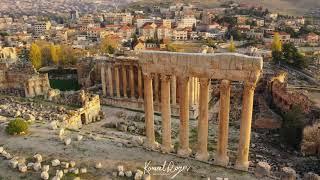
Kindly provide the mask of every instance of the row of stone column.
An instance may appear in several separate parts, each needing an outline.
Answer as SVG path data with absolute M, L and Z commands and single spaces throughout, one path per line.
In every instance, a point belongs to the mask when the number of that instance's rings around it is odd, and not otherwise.
M 127 72 L 126 68 L 129 66 L 122 65 L 120 66 L 116 66 L 112 64 L 110 64 L 101 67 L 101 73 L 102 91 L 104 96 L 107 96 L 120 98 L 121 97 L 128 98 L 127 89 L 128 87 Z M 129 68 L 129 80 L 130 98 L 136 98 L 135 89 L 135 85 L 138 84 L 138 98 L 141 99 L 143 98 L 143 89 L 142 74 L 141 69 L 137 66 L 137 75 L 134 70 L 135 65 L 130 65 Z M 190 95 L 189 101 L 191 106 L 197 104 L 199 100 L 199 78 L 193 77 L 190 80 L 190 91 L 189 95 Z M 160 88 L 163 85 L 158 81 L 162 78 L 158 75 L 154 75 L 152 80 L 154 81 L 153 88 L 154 101 L 159 103 L 162 95 Z M 177 78 L 173 75 L 170 80 L 170 97 L 172 106 L 177 104 Z M 138 83 L 135 82 L 135 76 L 137 76 Z M 120 84 L 121 82 L 122 89 L 121 91 Z M 115 85 L 115 91 L 113 90 Z
M 138 93 L 138 97 L 136 97 L 135 78 L 135 76 L 134 65 L 130 65 L 128 66 L 124 65 L 118 66 L 114 66 L 113 64 L 109 64 L 101 67 L 101 78 L 103 95 L 112 97 L 116 96 L 118 98 L 122 97 L 127 98 L 128 98 L 128 91 L 127 93 L 128 86 L 127 73 L 127 69 L 125 68 L 129 67 L 129 80 L 130 98 L 136 99 L 135 98 L 141 99 L 143 98 L 142 85 L 142 78 L 141 69 L 137 67 Z M 122 86 L 122 92 L 120 86 L 120 82 Z M 121 74 L 122 79 L 120 79 L 120 72 Z M 115 83 L 115 90 L 114 87 L 114 81 Z
M 241 121 L 240 136 L 237 159 L 235 168 L 241 170 L 247 170 L 249 165 L 248 160 L 251 126 L 253 100 L 254 86 L 246 82 L 244 86 Z M 227 152 L 228 144 L 228 130 L 229 122 L 230 100 L 230 82 L 227 80 L 222 80 L 220 87 L 220 101 L 219 124 L 219 128 L 217 152 L 215 158 L 215 164 L 223 166 L 227 166 L 229 159 Z M 185 77 L 179 77 L 179 87 L 180 102 L 179 100 L 180 112 L 179 139 L 178 155 L 186 157 L 190 155 L 192 151 L 189 146 L 189 110 L 190 98 L 194 97 L 189 96 L 190 90 L 190 83 L 194 83 L 193 78 Z M 209 87 L 210 79 L 206 78 L 199 78 L 200 83 L 199 94 L 199 106 L 198 129 L 198 142 L 197 146 L 196 159 L 203 161 L 208 160 L 209 156 L 207 145 L 208 143 L 208 131 Z M 165 153 L 173 152 L 173 147 L 171 137 L 171 119 L 170 96 L 170 80 L 171 76 L 161 75 L 161 102 L 162 124 L 162 139 L 161 150 Z M 155 141 L 154 122 L 153 94 L 152 75 L 148 74 L 144 74 L 145 110 L 145 118 L 146 136 L 147 136 L 144 146 L 150 149 L 157 149 L 160 145 Z
M 26 96 L 29 97 L 34 97 L 39 95 L 43 95 L 43 92 L 48 92 L 46 91 L 50 88 L 49 87 L 48 85 L 45 85 L 40 82 L 28 82 L 25 87 Z

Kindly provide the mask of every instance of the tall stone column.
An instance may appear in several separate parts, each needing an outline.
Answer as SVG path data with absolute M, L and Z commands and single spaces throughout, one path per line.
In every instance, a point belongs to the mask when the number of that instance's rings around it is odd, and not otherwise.
M 162 144 L 161 148 L 162 152 L 167 153 L 171 152 L 173 151 L 173 147 L 171 137 L 171 115 L 170 96 L 170 79 L 169 77 L 165 75 L 161 75 L 161 103 L 162 123 L 162 136 L 163 134 L 162 140 Z
M 109 86 L 108 90 L 109 88 L 109 94 L 112 98 L 114 94 L 113 91 L 113 79 L 111 65 L 109 65 L 108 68 L 107 72 L 108 70 L 108 76 Z
M 200 92 L 200 87 L 199 78 L 197 78 L 196 87 L 196 96 L 197 102 L 199 102 Z
M 131 92 L 130 96 L 131 98 L 135 98 L 135 94 L 134 79 L 134 68 L 131 64 L 130 69 L 130 94 Z
M 199 84 L 198 79 L 196 76 L 194 79 L 194 83 L 193 81 L 194 85 L 194 95 L 193 93 L 194 99 L 194 104 L 198 104 L 198 102 L 199 98 L 197 97 L 198 93 L 199 90 L 200 92 L 199 88 Z
M 219 131 L 218 138 L 217 153 L 214 162 L 217 165 L 223 166 L 227 166 L 229 161 L 229 158 L 227 154 L 228 142 L 228 135 L 229 131 L 228 129 L 229 125 L 229 121 L 230 101 L 230 81 L 226 80 L 222 80 L 220 86 L 220 102 L 219 123 Z
M 208 139 L 208 113 L 209 105 L 208 107 L 209 97 L 209 79 L 207 78 L 200 78 L 200 99 L 199 110 L 198 129 L 198 147 L 196 155 L 196 159 L 204 161 L 208 160 L 209 156 L 207 149 Z
M 25 97 L 29 97 L 28 87 L 26 83 L 24 86 L 24 89 Z
M 159 145 L 155 140 L 154 123 L 154 112 L 153 97 L 152 80 L 152 76 L 149 74 L 144 75 L 144 102 L 145 120 L 145 124 L 146 138 L 146 142 L 145 140 L 144 145 L 147 148 L 152 149 L 156 149 L 160 146 Z
M 41 95 L 41 90 L 40 83 L 39 82 L 35 82 L 35 87 L 34 85 L 35 89 L 35 95 L 37 96 Z
M 176 103 L 176 88 L 177 90 L 176 83 L 176 76 L 172 76 L 171 79 L 171 97 L 172 105 L 176 105 L 177 101 Z
M 154 76 L 154 80 L 155 86 L 154 84 L 155 96 L 155 102 L 157 102 L 158 104 L 159 100 L 159 78 L 158 74 L 155 74 Z
M 120 98 L 121 97 L 120 90 L 120 81 L 119 74 L 119 70 L 118 66 L 115 66 L 115 75 L 116 89 L 117 98 Z
M 126 68 L 124 64 L 122 67 L 122 70 L 123 84 L 122 88 L 123 86 L 123 95 L 126 99 L 127 97 L 127 81 Z
M 34 97 L 35 96 L 34 87 L 34 83 L 33 82 L 29 82 L 28 87 L 28 93 L 29 97 Z
M 180 118 L 179 137 L 179 143 L 178 155 L 187 157 L 191 154 L 191 150 L 189 147 L 189 99 L 189 77 L 179 77 L 179 87 L 180 93 L 179 91 L 180 97 Z
M 140 68 L 138 66 L 138 93 L 139 99 L 142 99 L 143 97 L 142 82 L 142 73 Z
M 103 96 L 106 96 L 106 80 L 105 73 L 105 69 L 104 65 L 102 65 L 101 70 L 101 78 L 102 88 Z
M 189 92 L 190 100 L 189 98 L 190 106 L 194 105 L 194 94 L 195 90 L 194 81 L 195 77 L 191 77 L 190 80 L 189 86 L 190 94 Z
M 248 159 L 250 142 L 251 128 L 253 105 L 254 94 L 255 84 L 247 82 L 245 82 L 244 87 L 242 107 L 241 121 L 240 130 L 240 138 L 238 150 L 238 154 L 235 166 L 236 169 L 240 170 L 247 171 L 249 166 L 249 162 Z

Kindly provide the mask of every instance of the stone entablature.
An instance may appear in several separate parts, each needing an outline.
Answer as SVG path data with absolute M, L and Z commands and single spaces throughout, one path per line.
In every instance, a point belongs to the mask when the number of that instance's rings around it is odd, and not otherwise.
M 144 84 L 144 103 L 146 136 L 145 147 L 149 149 L 159 149 L 159 144 L 155 141 L 154 122 L 154 114 L 153 75 L 158 74 L 161 78 L 161 100 L 162 130 L 163 134 L 161 147 L 161 151 L 165 153 L 172 152 L 173 148 L 171 137 L 171 111 L 170 104 L 172 95 L 170 91 L 171 87 L 170 79 L 175 78 L 179 87 L 180 124 L 179 131 L 179 146 L 177 152 L 179 156 L 186 157 L 190 156 L 192 152 L 189 146 L 189 116 L 190 88 L 193 83 L 193 79 L 198 79 L 200 83 L 199 96 L 198 141 L 198 147 L 195 158 L 202 161 L 208 160 L 209 156 L 207 148 L 208 134 L 209 85 L 211 79 L 216 79 L 221 80 L 220 91 L 219 130 L 217 149 L 215 160 L 215 164 L 227 167 L 229 160 L 227 152 L 228 142 L 228 131 L 229 121 L 231 81 L 239 81 L 244 84 L 241 119 L 240 126 L 240 136 L 237 159 L 234 168 L 247 171 L 249 166 L 248 155 L 249 157 L 251 125 L 252 117 L 254 90 L 262 72 L 263 60 L 261 57 L 252 57 L 233 53 L 211 54 L 197 54 L 150 51 L 146 51 L 139 54 L 139 63 L 142 69 Z
M 215 79 L 227 79 L 233 81 L 245 81 L 253 83 L 256 83 L 259 77 L 262 70 L 262 58 L 230 53 L 209 54 L 197 53 L 184 53 L 164 52 L 150 51 L 146 51 L 140 54 L 139 61 L 143 69 L 143 73 L 158 73 L 170 75 L 170 74 L 174 74 L 178 76 L 191 75 L 201 78 L 202 77 L 210 78 Z

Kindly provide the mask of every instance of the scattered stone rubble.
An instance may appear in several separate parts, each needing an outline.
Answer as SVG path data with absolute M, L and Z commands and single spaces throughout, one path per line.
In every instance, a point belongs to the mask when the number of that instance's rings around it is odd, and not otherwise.
M 64 116 L 65 117 L 68 112 L 66 110 L 64 111 L 59 111 L 53 106 L 40 104 L 31 100 L 27 101 L 19 101 L 13 98 L 9 97 L 2 97 L 0 100 L 0 115 L 2 116 L 14 118 L 22 118 L 26 120 L 31 122 L 36 120 L 40 121 L 45 120 L 49 121 L 49 122 L 57 120 L 62 120 Z
M 51 170 L 50 165 L 46 164 L 41 164 L 43 161 L 43 157 L 39 154 L 35 154 L 32 159 L 33 162 L 29 162 L 27 163 L 25 158 L 21 157 L 15 156 L 12 157 L 7 160 L 9 167 L 13 169 L 17 169 L 21 173 L 26 173 L 29 171 L 33 171 L 41 173 L 39 174 L 40 178 L 44 180 L 48 180 L 50 178 L 50 174 L 54 174 L 49 172 Z M 65 162 L 60 162 L 60 160 L 56 159 L 55 159 L 51 161 L 51 166 L 54 167 L 52 171 L 55 171 L 55 175 L 51 179 L 55 180 L 59 180 L 62 179 L 64 174 L 69 172 L 77 175 L 78 174 L 83 174 L 88 173 L 88 171 L 86 167 L 77 168 L 76 166 L 76 162 L 75 161 Z M 1 158 L 7 159 L 6 156 L 8 154 L 3 147 L 0 146 L 0 158 L 3 157 Z M 101 163 L 98 163 L 100 167 L 101 168 L 102 168 Z M 126 172 L 129 177 L 130 173 Z

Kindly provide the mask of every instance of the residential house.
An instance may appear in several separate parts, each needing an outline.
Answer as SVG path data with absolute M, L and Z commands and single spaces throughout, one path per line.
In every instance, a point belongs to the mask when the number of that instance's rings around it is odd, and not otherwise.
M 157 25 L 154 23 L 147 23 L 141 27 L 140 32 L 141 36 L 145 37 L 143 38 L 146 39 L 154 39 L 156 34 L 156 29 Z

